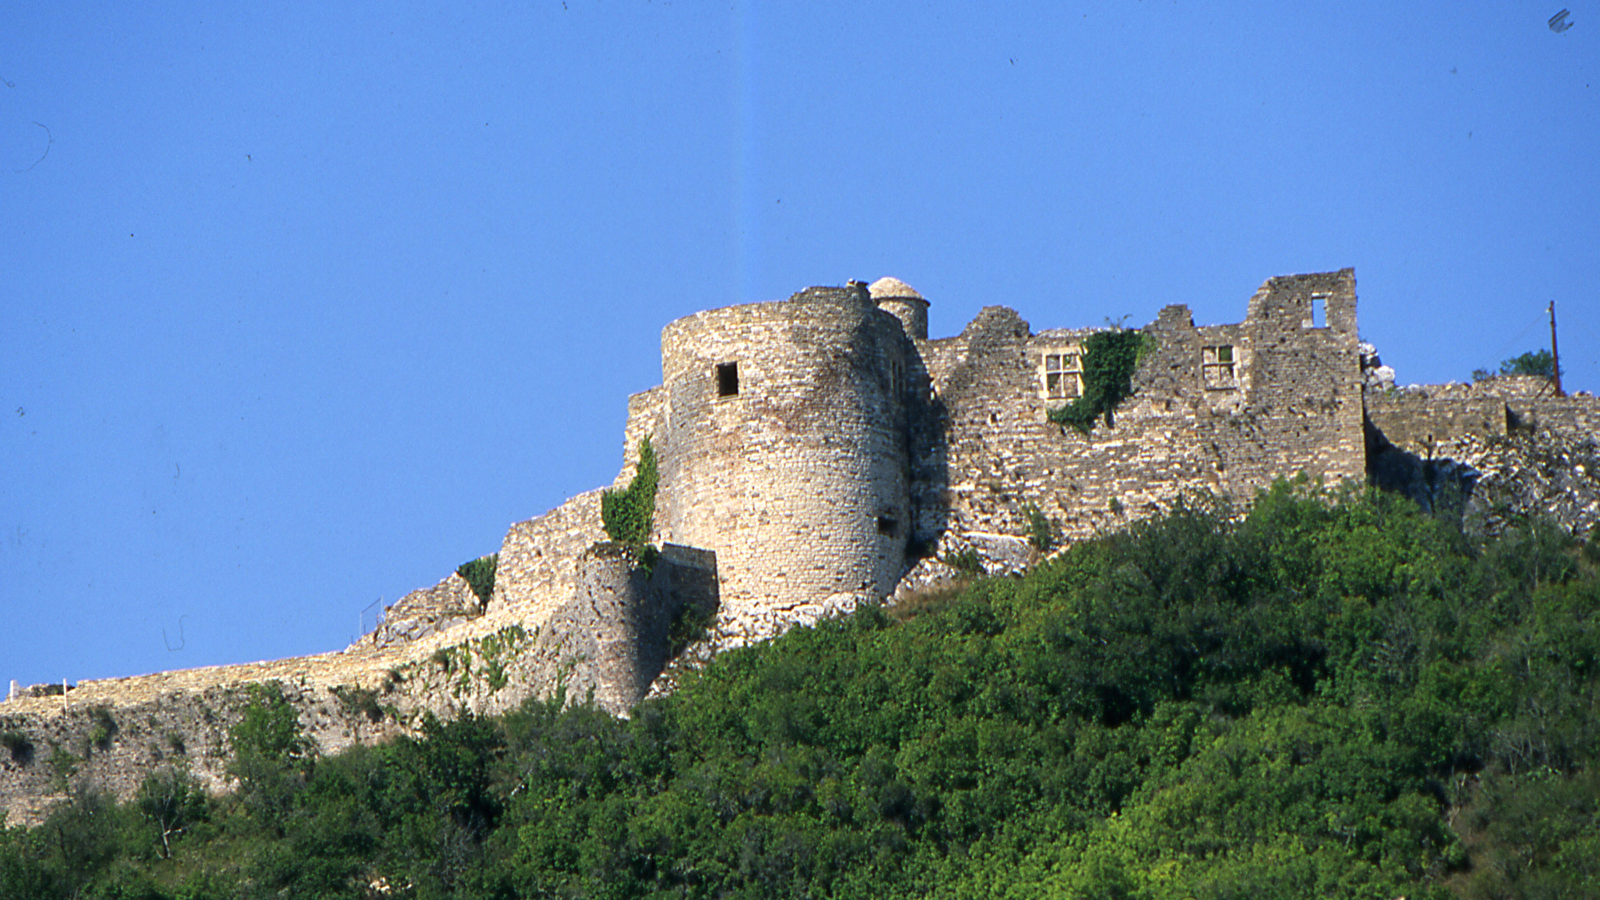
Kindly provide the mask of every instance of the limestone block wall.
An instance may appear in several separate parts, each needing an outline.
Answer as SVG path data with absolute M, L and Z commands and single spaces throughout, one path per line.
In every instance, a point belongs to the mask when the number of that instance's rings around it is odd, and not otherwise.
M 541 627 L 555 609 L 571 597 L 576 584 L 574 562 L 589 545 L 605 538 L 600 516 L 600 489 L 581 493 L 541 516 L 512 525 L 505 536 L 499 554 L 494 591 L 487 612 L 514 611 L 517 619 L 530 627 Z
M 1443 443 L 1468 435 L 1478 437 L 1503 436 L 1508 431 L 1508 407 L 1503 399 L 1491 396 L 1431 397 L 1425 392 L 1370 392 L 1365 399 L 1366 416 L 1373 427 L 1395 446 L 1424 457 L 1433 455 Z
M 1251 299 L 1241 333 L 1252 354 L 1247 400 L 1242 415 L 1256 419 L 1251 428 L 1256 440 L 1231 447 L 1238 451 L 1228 461 L 1235 480 L 1251 484 L 1267 484 L 1275 477 L 1305 472 L 1331 483 L 1365 477 L 1362 391 L 1354 272 L 1348 268 L 1337 272 L 1269 278 Z
M 667 393 L 663 386 L 657 386 L 646 391 L 631 395 L 628 400 L 628 413 L 624 431 L 623 452 L 623 463 L 612 485 L 612 489 L 625 489 L 636 473 L 640 443 L 646 436 L 650 438 L 659 460 L 664 439 Z
M 1081 344 L 1090 332 L 1056 330 L 1033 336 L 1026 322 L 1010 309 L 994 306 L 983 310 L 958 338 L 936 341 L 925 355 L 945 416 L 945 443 L 949 461 L 948 524 L 956 533 L 979 534 L 1026 534 L 1025 505 L 1032 504 L 1059 525 L 1065 538 L 1080 538 L 1150 513 L 1189 487 L 1214 485 L 1215 478 L 1195 437 L 1196 409 L 1167 394 L 1134 396 L 1116 411 L 1113 425 L 1097 424 L 1089 436 L 1047 421 L 1047 410 L 1062 403 L 1046 399 L 1042 379 L 1044 355 Z
M 81 682 L 64 695 L 0 702 L 0 731 L 24 735 L 31 751 L 20 756 L 0 748 L 0 810 L 7 824 L 35 824 L 62 794 L 61 771 L 69 783 L 88 782 L 124 800 L 132 796 L 146 775 L 164 765 L 186 769 L 213 793 L 231 788 L 225 769 L 231 754 L 227 735 L 250 700 L 249 685 L 274 680 L 299 713 L 302 729 L 323 754 L 405 731 L 407 715 L 434 699 L 422 694 L 406 694 L 389 672 L 404 663 L 405 656 L 364 644 L 346 651 L 258 663 L 179 670 L 142 676 Z M 390 707 L 396 715 L 382 713 L 379 704 Z
M 1512 421 L 1524 428 L 1542 428 L 1571 436 L 1592 438 L 1600 433 L 1600 399 L 1590 395 L 1560 397 L 1545 396 L 1528 399 L 1511 399 L 1506 402 Z
M 724 622 L 753 637 L 778 633 L 791 624 L 887 595 L 904 571 L 906 547 L 913 517 L 909 490 L 906 398 L 927 390 L 912 384 L 914 350 L 898 319 L 876 308 L 863 287 L 807 289 L 785 301 L 750 304 L 703 312 L 668 324 L 662 338 L 666 414 L 660 448 L 661 487 L 657 502 L 658 532 L 663 539 L 716 551 L 722 583 L 721 615 Z
M 1116 409 L 1111 426 L 1099 421 L 1088 436 L 1048 422 L 1047 410 L 1065 401 L 1046 398 L 1044 357 L 1079 349 L 1092 330 L 1051 330 L 1035 335 L 1014 310 L 986 307 L 957 338 L 918 343 L 938 400 L 948 464 L 947 525 L 960 534 L 1023 534 L 1027 526 L 1025 507 L 1031 504 L 1060 525 L 1064 538 L 1079 538 L 1157 511 L 1186 491 L 1203 490 L 1246 498 L 1278 477 L 1304 472 L 1331 482 L 1365 476 L 1365 456 L 1353 273 L 1345 272 L 1270 279 L 1255 296 L 1242 324 L 1195 327 L 1186 306 L 1168 306 L 1145 331 L 1145 350 L 1133 380 L 1134 394 Z

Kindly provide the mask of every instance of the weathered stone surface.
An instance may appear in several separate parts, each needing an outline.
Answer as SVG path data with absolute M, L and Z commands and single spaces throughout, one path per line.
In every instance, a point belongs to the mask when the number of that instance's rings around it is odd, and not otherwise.
M 448 629 L 476 617 L 483 612 L 482 604 L 467 582 L 459 574 L 453 573 L 443 581 L 431 588 L 411 592 L 386 609 L 384 618 L 371 638 L 379 647 L 413 640 Z

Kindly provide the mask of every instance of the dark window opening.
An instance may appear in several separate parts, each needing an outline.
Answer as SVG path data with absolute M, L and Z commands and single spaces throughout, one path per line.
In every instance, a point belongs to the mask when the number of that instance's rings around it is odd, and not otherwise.
M 739 391 L 739 379 L 736 361 L 727 363 L 717 364 L 716 371 L 718 395 L 724 397 L 737 395 Z
M 897 523 L 895 519 L 887 516 L 878 516 L 876 522 L 878 533 L 882 535 L 893 536 L 896 532 Z

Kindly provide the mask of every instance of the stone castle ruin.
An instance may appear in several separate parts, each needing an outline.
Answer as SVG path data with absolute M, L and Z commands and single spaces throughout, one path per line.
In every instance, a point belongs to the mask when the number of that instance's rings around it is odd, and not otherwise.
M 1276 479 L 1303 475 L 1326 484 L 1368 480 L 1430 504 L 1453 501 L 1485 527 L 1534 510 L 1556 510 L 1567 527 L 1588 530 L 1600 517 L 1600 464 L 1593 440 L 1600 413 L 1595 397 L 1556 397 L 1542 378 L 1403 389 L 1358 336 L 1353 270 L 1271 278 L 1255 291 L 1239 324 L 1196 326 L 1186 306 L 1170 305 L 1140 331 L 1128 396 L 1086 430 L 1058 423 L 1050 413 L 1097 389 L 1090 329 L 1033 331 L 1011 308 L 987 306 L 958 336 L 928 339 L 926 298 L 896 279 L 803 290 L 787 299 L 704 311 L 672 322 L 662 331 L 662 384 L 629 398 L 623 466 L 612 489 L 628 486 L 647 438 L 659 462 L 649 561 L 605 538 L 599 489 L 581 494 L 543 515 L 511 526 L 499 550 L 492 592 L 481 599 L 459 574 L 400 600 L 375 632 L 343 651 L 288 660 L 15 690 L 0 712 L 0 804 L 15 821 L 35 821 L 72 779 L 89 779 L 125 797 L 156 767 L 183 766 L 213 790 L 227 790 L 228 729 L 251 698 L 251 685 L 274 681 L 323 753 L 413 730 L 425 714 L 493 713 L 557 692 L 623 714 L 652 690 L 669 689 L 677 666 L 717 651 L 958 577 L 963 567 L 1004 573 L 1026 568 L 1051 546 L 1092 536 L 1169 508 L 1185 494 L 1204 492 L 1246 503 Z

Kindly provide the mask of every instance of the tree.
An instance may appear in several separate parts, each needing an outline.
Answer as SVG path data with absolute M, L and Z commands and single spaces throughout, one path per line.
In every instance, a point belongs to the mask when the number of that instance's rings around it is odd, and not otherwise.
M 1473 371 L 1473 380 L 1477 382 L 1498 376 L 1532 376 L 1552 379 L 1555 371 L 1554 358 L 1550 350 L 1538 350 L 1526 352 L 1501 362 L 1497 372 L 1492 373 L 1485 369 L 1478 369 Z
M 146 776 L 136 797 L 137 807 L 145 819 L 155 826 L 161 842 L 161 856 L 168 859 L 172 857 L 172 839 L 186 831 L 191 825 L 205 819 L 207 815 L 207 799 L 203 790 L 188 772 L 169 766 Z
M 234 758 L 227 769 L 240 783 L 240 796 L 247 810 L 269 828 L 278 829 L 292 806 L 296 790 L 303 784 L 312 760 L 313 744 L 301 734 L 298 712 L 283 695 L 278 682 L 249 685 L 250 701 L 230 733 Z

